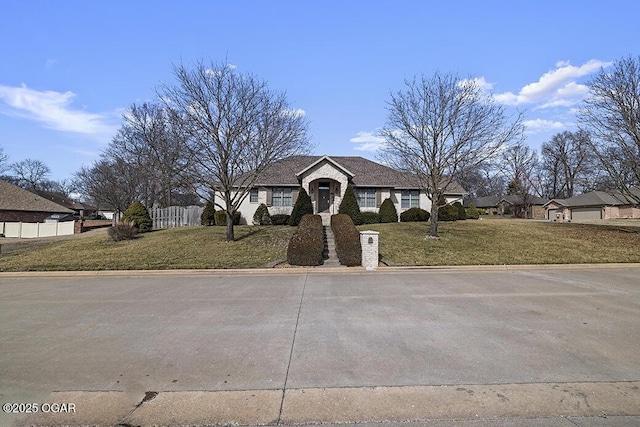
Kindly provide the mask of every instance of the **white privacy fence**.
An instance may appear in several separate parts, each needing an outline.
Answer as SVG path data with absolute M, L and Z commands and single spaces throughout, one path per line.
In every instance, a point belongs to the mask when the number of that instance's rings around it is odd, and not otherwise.
M 153 229 L 157 229 L 201 225 L 200 218 L 204 208 L 197 206 L 179 207 L 181 206 L 171 206 L 166 208 L 152 208 L 150 211 L 151 218 L 153 222 Z
M 64 235 L 70 235 L 74 234 L 74 221 L 67 221 L 65 222 L 31 223 L 15 222 L 0 222 L 0 234 L 2 234 L 8 238 L 27 238 L 48 237 Z

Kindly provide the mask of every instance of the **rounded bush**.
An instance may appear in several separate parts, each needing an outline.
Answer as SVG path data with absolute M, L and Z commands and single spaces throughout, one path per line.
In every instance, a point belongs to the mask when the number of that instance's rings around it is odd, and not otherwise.
M 271 215 L 272 226 L 273 225 L 285 225 L 289 224 L 290 220 L 290 215 L 284 214 L 273 214 L 275 215 Z
M 260 204 L 256 210 L 253 216 L 253 221 L 252 221 L 254 225 L 272 225 L 272 221 L 267 206 L 264 204 Z
M 400 222 L 424 222 L 429 220 L 430 216 L 429 212 L 425 210 L 420 208 L 415 207 L 409 209 L 405 211 L 400 214 Z
M 438 221 L 456 221 L 458 218 L 458 210 L 456 206 L 450 204 L 440 207 L 438 210 Z
M 140 201 L 135 201 L 126 209 L 120 221 L 132 225 L 138 230 L 136 231 L 143 233 L 151 230 L 153 225 L 151 218 L 147 209 Z
M 396 208 L 394 204 L 390 198 L 386 198 L 380 207 L 379 212 L 380 223 L 387 223 L 398 222 L 398 216 Z
M 467 218 L 466 211 L 462 204 L 460 202 L 456 202 L 451 206 L 454 206 L 456 208 L 457 212 L 457 219 L 460 220 L 466 220 Z
M 133 225 L 125 223 L 117 223 L 116 225 L 108 229 L 108 234 L 111 239 L 116 242 L 133 239 L 137 237 L 138 231 Z
M 360 233 L 356 228 L 350 216 L 346 214 L 340 214 L 331 216 L 331 226 L 334 236 L 336 251 L 340 264 L 347 266 L 360 266 L 362 263 L 362 249 L 360 239 Z
M 296 233 L 292 236 L 287 249 L 287 260 L 289 264 L 303 266 L 315 266 L 323 264 L 324 240 L 322 221 L 321 216 L 308 214 L 302 217 Z
M 380 223 L 380 216 L 378 213 L 374 212 L 361 212 L 361 223 L 364 224 L 371 224 Z

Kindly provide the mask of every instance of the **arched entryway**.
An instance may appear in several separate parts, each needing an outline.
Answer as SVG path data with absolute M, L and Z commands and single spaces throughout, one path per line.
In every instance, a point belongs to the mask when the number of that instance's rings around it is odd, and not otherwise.
M 314 213 L 328 213 L 333 214 L 337 213 L 338 207 L 342 197 L 342 186 L 340 182 L 329 178 L 319 178 L 309 183 L 309 187 L 308 192 L 312 200 L 314 208 Z

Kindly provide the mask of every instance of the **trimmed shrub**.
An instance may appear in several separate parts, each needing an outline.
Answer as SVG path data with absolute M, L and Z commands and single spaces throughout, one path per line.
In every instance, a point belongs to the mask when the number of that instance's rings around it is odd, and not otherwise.
M 315 266 L 323 264 L 324 241 L 322 221 L 321 216 L 308 214 L 302 217 L 297 230 L 290 240 L 287 250 L 287 260 L 289 264 L 303 266 Z
M 467 208 L 466 213 L 467 218 L 472 219 L 479 219 L 480 215 L 480 212 L 476 207 L 474 203 L 470 203 L 469 208 Z
M 218 226 L 226 226 L 227 224 L 227 220 L 226 211 L 222 210 L 220 211 L 216 211 L 215 214 L 215 225 Z M 233 225 L 239 225 L 240 219 L 241 216 L 239 211 L 235 211 L 233 215 Z
M 138 231 L 135 226 L 125 223 L 120 222 L 114 226 L 108 229 L 108 235 L 113 241 L 118 242 L 124 240 L 131 240 L 137 237 Z
M 438 210 L 438 221 L 456 221 L 458 218 L 458 209 L 453 205 L 449 204 L 441 207 Z
M 374 212 L 361 212 L 361 223 L 364 224 L 371 224 L 380 223 L 380 216 L 378 213 Z
M 205 206 L 201 215 L 201 225 L 208 226 L 216 225 L 215 224 L 215 206 L 212 202 L 208 201 Z
M 253 216 L 253 221 L 252 221 L 254 225 L 272 225 L 271 217 L 265 204 L 260 204 L 256 210 Z
M 356 228 L 350 216 L 346 214 L 340 214 L 331 216 L 331 227 L 334 234 L 336 251 L 340 264 L 347 266 L 360 266 L 362 263 L 362 250 L 360 240 L 360 234 Z
M 147 209 L 140 201 L 135 201 L 126 209 L 120 221 L 132 225 L 138 230 L 136 231 L 143 233 L 151 230 L 153 224 L 151 218 Z
M 456 208 L 457 212 L 457 219 L 460 220 L 466 220 L 467 218 L 466 211 L 462 204 L 460 202 L 456 202 L 451 206 L 454 206 Z
M 396 208 L 394 204 L 390 198 L 386 198 L 380 207 L 379 211 L 380 223 L 387 223 L 398 222 L 398 216 Z
M 271 215 L 272 226 L 273 225 L 285 225 L 289 224 L 290 219 L 290 215 L 284 214 L 273 214 L 275 215 Z
M 313 205 L 311 199 L 308 194 L 304 188 L 300 188 L 298 196 L 289 219 L 289 224 L 292 226 L 298 226 L 302 217 L 307 214 L 313 214 Z
M 409 209 L 405 211 L 400 214 L 400 222 L 423 222 L 428 221 L 430 217 L 430 213 L 425 210 L 420 208 L 415 207 Z
M 361 213 L 353 187 L 349 184 L 346 189 L 341 203 L 339 207 L 338 213 L 348 215 L 356 226 L 362 224 Z

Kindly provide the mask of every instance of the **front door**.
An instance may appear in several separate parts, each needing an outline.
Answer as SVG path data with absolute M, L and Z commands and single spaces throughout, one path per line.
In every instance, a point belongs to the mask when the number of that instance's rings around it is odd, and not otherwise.
M 318 213 L 323 212 L 328 212 L 330 205 L 330 184 L 327 182 L 320 182 L 318 189 Z

